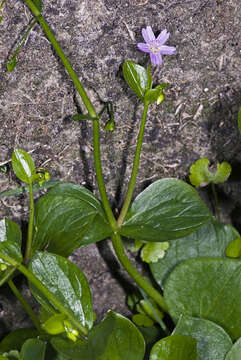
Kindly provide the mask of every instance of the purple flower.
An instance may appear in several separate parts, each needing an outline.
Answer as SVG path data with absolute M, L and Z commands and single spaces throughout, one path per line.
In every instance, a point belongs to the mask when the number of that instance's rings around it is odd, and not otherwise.
M 144 52 L 146 52 L 150 54 L 151 63 L 154 65 L 162 65 L 162 56 L 160 55 L 173 55 L 176 49 L 175 47 L 167 46 L 163 44 L 168 40 L 170 33 L 169 34 L 165 28 L 159 35 L 156 39 L 155 36 L 150 26 L 146 26 L 148 27 L 142 29 L 142 35 L 146 43 L 138 43 L 137 45 L 140 50 Z

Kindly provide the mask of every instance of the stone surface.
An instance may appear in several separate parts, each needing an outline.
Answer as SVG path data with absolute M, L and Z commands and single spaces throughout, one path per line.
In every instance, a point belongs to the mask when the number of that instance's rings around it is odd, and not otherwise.
M 241 67 L 241 0 L 161 0 L 58 0 L 54 2 L 44 1 L 43 13 L 97 108 L 101 109 L 101 102 L 112 101 L 115 109 L 116 132 L 112 133 L 101 132 L 103 169 L 108 191 L 114 208 L 120 207 L 131 170 L 142 106 L 125 83 L 121 74 L 121 65 L 126 58 L 147 65 L 147 55 L 137 50 L 136 43 L 142 40 L 141 28 L 150 24 L 157 33 L 166 27 L 171 34 L 167 45 L 177 46 L 176 56 L 164 57 L 164 67 L 153 69 L 154 82 L 168 82 L 172 85 L 167 92 L 166 101 L 159 107 L 154 104 L 150 108 L 138 179 L 137 192 L 158 178 L 173 176 L 186 179 L 190 165 L 200 157 L 208 157 L 212 162 L 229 160 L 235 169 L 230 188 L 220 188 L 220 192 L 229 196 L 230 211 L 235 213 L 239 206 L 238 194 L 240 155 L 240 139 L 237 127 L 237 114 L 241 101 L 240 71 Z M 12 73 L 6 72 L 6 63 L 16 48 L 18 41 L 33 17 L 22 1 L 8 0 L 3 10 L 0 41 L 0 163 L 5 165 L 0 168 L 0 192 L 20 185 L 6 163 L 14 148 L 22 148 L 32 152 L 37 165 L 49 167 L 53 179 L 73 181 L 97 191 L 93 168 L 91 123 L 76 123 L 70 117 L 83 107 L 62 65 L 38 25 L 34 27 L 18 57 L 18 64 Z M 94 293 L 95 309 L 99 319 L 109 307 L 128 316 L 123 289 L 103 261 L 103 246 L 91 245 L 76 252 L 73 257 L 87 275 Z M 18 221 L 27 219 L 28 211 L 26 197 L 21 196 L 1 199 L 0 215 Z M 16 303 L 6 313 L 10 314 Z M 109 251 L 107 258 L 112 258 Z

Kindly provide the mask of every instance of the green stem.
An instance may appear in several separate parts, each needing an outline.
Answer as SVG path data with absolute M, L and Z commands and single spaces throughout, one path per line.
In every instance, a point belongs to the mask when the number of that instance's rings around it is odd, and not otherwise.
M 18 299 L 24 308 L 25 310 L 29 315 L 38 331 L 41 332 L 42 332 L 42 330 L 38 319 L 34 312 L 30 306 L 26 301 L 15 285 L 11 279 L 10 281 L 9 279 L 8 284 L 14 294 Z
M 220 216 L 220 208 L 217 194 L 216 190 L 215 185 L 214 183 L 211 183 L 211 186 L 214 197 L 216 210 L 218 220 L 220 221 L 221 217 Z
M 30 258 L 32 243 L 33 232 L 34 214 L 34 205 L 33 190 L 33 186 L 31 182 L 29 185 L 29 194 L 30 210 L 29 215 L 28 232 L 27 241 L 25 255 L 24 263 L 27 264 Z
M 136 182 L 137 173 L 138 171 L 141 152 L 142 146 L 145 127 L 147 115 L 149 104 L 145 102 L 144 106 L 141 122 L 138 136 L 136 150 L 133 165 L 132 171 L 129 183 L 126 197 L 123 205 L 117 222 L 119 227 L 121 226 L 124 220 L 124 218 L 128 210 L 132 197 Z
M 26 32 L 19 43 L 19 44 L 12 57 L 12 60 L 16 58 L 22 46 L 27 38 L 27 37 L 31 30 L 37 22 L 37 21 L 35 18 L 31 23 Z
M 167 312 L 168 310 L 163 297 L 150 283 L 146 281 L 143 277 L 130 262 L 126 254 L 119 234 L 116 233 L 112 235 L 112 243 L 116 254 L 120 262 L 128 273 L 135 281 L 145 292 L 148 296 L 154 300 L 164 312 Z

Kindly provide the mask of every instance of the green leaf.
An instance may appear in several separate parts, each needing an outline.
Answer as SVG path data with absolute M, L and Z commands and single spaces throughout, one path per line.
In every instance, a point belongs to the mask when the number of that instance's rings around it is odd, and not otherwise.
M 177 264 L 190 258 L 202 257 L 206 257 L 210 256 L 215 257 L 225 257 L 225 251 L 226 247 L 230 242 L 238 237 L 239 233 L 231 226 L 222 224 L 217 221 L 209 221 L 196 231 L 185 237 L 180 239 L 171 241 L 170 246 L 166 252 L 164 258 L 157 262 L 149 265 L 153 276 L 158 284 L 163 287 L 165 280 Z
M 173 335 L 164 338 L 157 342 L 153 347 L 151 351 L 149 360 L 197 360 L 197 347 L 196 340 L 191 337 L 183 335 Z
M 88 343 L 85 344 L 76 342 L 75 344 L 72 343 L 59 337 L 54 337 L 51 341 L 54 348 L 60 353 L 69 357 L 73 360 L 81 360 L 79 359 L 89 360 L 143 360 L 145 349 L 145 345 L 143 337 L 140 332 L 131 321 L 120 315 L 113 312 L 109 312 L 104 320 L 90 331 L 88 338 Z
M 174 334 L 180 334 L 188 336 L 197 339 L 197 346 L 199 359 L 212 360 L 224 360 L 227 352 L 231 349 L 232 345 L 232 341 L 228 334 L 223 330 L 224 329 L 213 322 L 207 320 L 201 319 L 184 316 L 181 316 L 173 333 Z
M 144 94 L 148 87 L 148 83 L 150 83 L 150 78 L 148 82 L 148 75 L 147 70 L 143 67 L 131 61 L 125 60 L 123 67 L 123 73 L 125 80 L 130 87 L 139 98 L 143 101 L 144 101 Z
M 144 245 L 141 251 L 141 257 L 144 262 L 150 263 L 154 263 L 161 259 L 165 256 L 165 251 L 169 248 L 170 244 L 167 242 L 160 242 L 162 243 L 157 242 L 155 243 L 148 243 Z
M 42 12 L 42 6 L 43 8 L 42 0 L 32 0 L 33 2 L 40 12 Z
M 18 225 L 15 223 L 7 219 L 1 219 L 0 222 L 0 252 L 4 254 L 6 256 L 10 257 L 16 261 L 17 263 L 21 263 L 22 261 L 21 245 L 22 237 L 21 231 Z M 11 269 L 11 266 L 1 259 L 0 258 L 0 263 L 3 264 L 7 264 Z
M 11 333 L 4 337 L 0 343 L 0 353 L 8 352 L 12 350 L 13 349 L 17 350 L 21 350 L 21 348 L 23 344 L 26 340 L 30 338 L 36 337 L 38 336 L 38 332 L 36 329 L 32 328 L 25 328 L 23 329 L 18 329 L 11 332 Z
M 23 345 L 20 354 L 20 359 L 23 360 L 44 360 L 45 356 L 46 347 L 46 343 L 38 339 L 28 339 Z
M 40 252 L 36 253 L 29 266 L 32 272 L 56 297 L 75 317 L 85 328 L 89 329 L 92 327 L 94 320 L 94 314 L 92 306 L 92 299 L 88 283 L 82 271 L 74 264 L 68 260 L 60 256 L 48 253 Z M 51 312 L 52 310 L 48 300 L 38 291 L 31 285 L 30 285 L 32 293 L 40 304 L 48 311 Z
M 202 158 L 198 160 L 191 166 L 190 171 L 190 181 L 194 186 L 199 187 L 205 186 L 210 183 L 214 183 L 216 184 L 225 182 L 228 178 L 232 170 L 230 164 L 226 162 L 222 162 L 221 164 L 217 163 L 217 168 L 216 172 L 212 172 L 209 170 L 209 166 L 210 162 L 207 158 Z
M 80 113 L 73 115 L 72 118 L 74 121 L 85 120 L 99 120 L 99 118 L 97 117 L 91 117 L 91 116 L 87 114 L 88 115 L 84 114 L 78 114 Z
M 7 62 L 7 70 L 10 72 L 12 72 L 16 66 L 17 65 L 17 61 L 15 57 L 13 59 Z
M 238 117 L 238 125 L 239 131 L 241 134 L 241 107 L 239 108 Z
M 194 231 L 210 219 L 211 214 L 196 192 L 191 186 L 180 180 L 170 178 L 168 179 L 162 179 L 157 181 L 145 189 L 134 201 L 120 230 L 121 235 L 136 239 L 148 241 L 166 241 L 183 237 Z
M 226 249 L 226 256 L 234 258 L 240 258 L 241 256 L 241 240 L 240 236 L 229 243 Z
M 240 360 L 241 358 L 241 338 L 239 338 L 232 347 L 225 358 L 225 360 Z
M 161 83 L 163 84 L 158 85 L 153 89 L 148 89 L 146 90 L 144 98 L 145 102 L 150 103 L 158 102 L 158 105 L 162 102 L 164 101 L 164 95 L 163 90 L 170 85 L 166 83 Z
M 34 174 L 35 166 L 34 162 L 32 158 L 28 153 L 24 151 L 19 149 L 15 149 L 12 156 L 12 165 L 15 175 L 23 182 L 28 184 L 32 183 L 32 175 Z
M 195 258 L 183 262 L 176 266 L 165 282 L 164 291 L 164 298 L 172 318 L 176 322 L 181 314 L 210 320 L 223 327 L 224 329 L 234 340 L 241 336 L 241 309 L 240 305 L 241 291 L 241 262 L 235 259 L 221 258 Z
M 59 254 L 63 256 L 67 256 L 71 254 L 73 250 L 83 245 L 99 241 L 106 238 L 111 235 L 112 231 L 106 218 L 100 202 L 89 190 L 81 186 L 70 183 L 63 183 L 54 187 L 45 195 L 41 197 L 37 203 L 35 211 L 35 225 L 36 231 L 33 240 L 33 252 L 48 245 L 48 251 Z

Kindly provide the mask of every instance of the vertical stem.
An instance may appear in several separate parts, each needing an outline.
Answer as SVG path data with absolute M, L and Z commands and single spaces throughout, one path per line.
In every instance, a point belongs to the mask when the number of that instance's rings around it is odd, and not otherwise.
M 140 157 L 141 153 L 143 139 L 146 121 L 149 104 L 145 102 L 143 112 L 137 142 L 136 151 L 134 159 L 132 171 L 129 183 L 126 197 L 122 208 L 117 222 L 119 227 L 122 225 L 125 216 L 128 210 L 132 197 L 134 189 L 136 182 L 136 178 L 139 166 Z
M 39 332 L 42 332 L 39 321 L 37 317 L 34 312 L 30 306 L 26 301 L 15 285 L 11 279 L 10 281 L 9 279 L 8 284 L 10 288 L 14 294 L 18 299 L 24 308 L 27 313 L 28 313 L 34 324 L 36 328 Z
M 29 195 L 30 211 L 29 216 L 28 231 L 26 248 L 24 262 L 27 264 L 30 258 L 31 252 L 32 242 L 33 232 L 34 214 L 34 204 L 33 191 L 33 187 L 31 182 L 29 185 Z
M 211 183 L 211 186 L 214 197 L 216 210 L 218 220 L 220 221 L 220 208 L 217 194 L 216 190 L 215 185 L 214 183 Z

